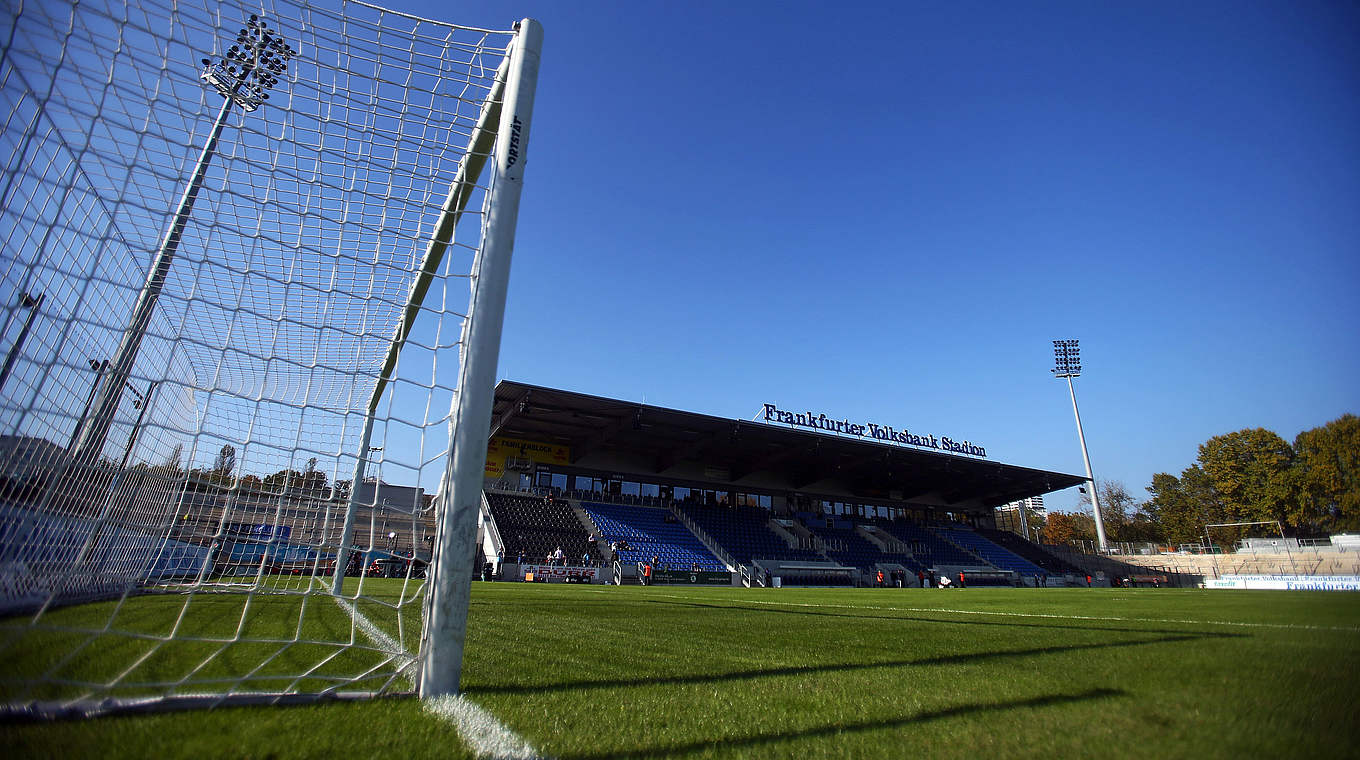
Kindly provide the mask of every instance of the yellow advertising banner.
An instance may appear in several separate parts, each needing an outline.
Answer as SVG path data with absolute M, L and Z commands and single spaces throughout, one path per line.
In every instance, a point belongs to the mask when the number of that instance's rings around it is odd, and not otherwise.
M 494 437 L 489 440 L 486 460 L 485 473 L 486 478 L 496 479 L 504 477 L 507 469 L 532 470 L 535 465 L 567 465 L 570 461 L 568 446 L 512 438 Z

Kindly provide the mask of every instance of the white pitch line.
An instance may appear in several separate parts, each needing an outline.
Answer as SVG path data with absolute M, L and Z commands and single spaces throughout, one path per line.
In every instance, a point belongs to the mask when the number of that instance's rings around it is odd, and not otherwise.
M 1360 633 L 1360 626 L 1325 626 L 1298 624 L 1283 624 L 1206 620 L 1144 618 L 1105 616 L 1062 615 L 1057 614 L 967 610 L 944 608 L 897 607 L 870 605 L 847 605 L 742 599 L 742 603 L 777 606 L 813 608 L 947 614 L 1089 621 L 1106 622 L 1206 625 L 1295 630 L 1330 631 L 1352 633 Z M 694 600 L 698 597 L 680 595 L 652 594 L 657 597 L 687 600 Z M 611 593 L 603 590 L 586 589 L 594 593 Z M 724 600 L 711 600 L 719 603 Z
M 329 597 L 348 614 L 358 629 L 383 650 L 392 653 L 402 653 L 395 657 L 399 672 L 403 672 L 403 677 L 414 689 L 414 676 L 407 668 L 416 658 L 408 652 L 395 640 L 360 612 L 353 604 L 342 598 L 335 596 Z
M 460 736 L 477 757 L 492 760 L 545 760 L 543 756 L 531 745 L 497 720 L 490 712 L 459 695 L 450 695 L 424 701 L 423 705 L 425 710 L 438 718 L 452 723 Z M 348 613 L 358 628 L 381 648 L 391 652 L 402 652 L 403 656 L 396 657 L 398 665 L 408 683 L 414 688 L 414 674 L 406 669 L 415 659 L 394 639 L 383 631 L 345 599 L 330 597 Z
M 488 711 L 460 695 L 447 695 L 423 702 L 426 711 L 453 724 L 461 737 L 478 757 L 494 760 L 544 760 L 544 756 L 524 739 L 502 724 Z

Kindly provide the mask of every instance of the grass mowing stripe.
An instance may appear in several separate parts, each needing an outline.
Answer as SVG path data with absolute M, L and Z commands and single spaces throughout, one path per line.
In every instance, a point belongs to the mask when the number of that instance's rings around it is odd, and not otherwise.
M 742 599 L 744 604 L 814 608 L 887 611 L 891 612 L 934 613 L 983 616 L 994 616 L 1028 618 L 1042 618 L 1066 620 L 1082 620 L 1102 622 L 1117 622 L 1230 626 L 1256 628 L 1327 631 L 1351 633 L 1360 633 L 1360 626 L 1326 626 L 1299 624 L 1256 623 L 1252 622 L 1154 618 L 1134 618 L 1114 616 L 1061 615 L 1048 613 L 1029 613 L 938 608 L 900 607 L 873 605 L 847 605 Z M 681 595 L 651 594 L 655 597 L 688 600 L 694 597 Z M 594 589 L 586 589 L 589 593 L 606 594 L 613 592 Z M 713 599 L 715 604 L 721 603 Z

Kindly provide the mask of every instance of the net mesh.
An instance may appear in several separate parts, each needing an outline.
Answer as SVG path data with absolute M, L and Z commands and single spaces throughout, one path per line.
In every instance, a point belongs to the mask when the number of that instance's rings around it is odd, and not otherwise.
M 4 366 L 0 389 L 0 683 L 5 703 L 214 694 L 387 691 L 403 687 L 419 637 L 422 572 L 433 538 L 431 498 L 445 469 L 470 269 L 481 242 L 488 186 L 464 186 L 467 205 L 386 383 L 379 383 L 445 202 L 515 34 L 451 26 L 353 2 L 330 5 L 267 1 L 262 5 L 95 1 L 8 4 L 2 18 L 0 162 Z M 295 51 L 264 99 L 237 87 L 215 146 L 206 153 L 232 83 L 242 80 L 233 52 L 258 40 L 257 29 Z M 145 330 L 132 318 L 193 175 L 210 159 Z M 354 577 L 342 599 L 328 594 L 335 566 Z M 354 501 L 352 541 L 341 548 L 341 527 Z M 130 332 L 145 333 L 120 371 Z

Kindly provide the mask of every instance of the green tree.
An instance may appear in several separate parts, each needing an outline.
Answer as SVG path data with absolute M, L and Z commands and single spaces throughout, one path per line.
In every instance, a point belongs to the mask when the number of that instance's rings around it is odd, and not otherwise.
M 230 444 L 224 444 L 221 448 L 213 463 L 213 472 L 219 475 L 225 480 L 229 480 L 236 466 L 236 449 Z
M 1172 544 L 1200 543 L 1206 524 L 1225 522 L 1223 505 L 1208 476 L 1199 465 L 1192 465 L 1178 477 L 1165 473 L 1156 473 L 1148 490 L 1151 496 L 1144 508 L 1148 522 L 1154 524 L 1160 537 Z
M 264 489 L 271 492 L 283 492 L 318 497 L 323 494 L 327 487 L 328 479 L 324 472 L 316 469 L 317 459 L 313 458 L 308 461 L 306 473 L 290 469 L 281 470 L 265 477 L 262 482 Z
M 1346 414 L 1320 427 L 1302 432 L 1296 437 L 1294 445 L 1295 458 L 1291 478 L 1296 498 L 1287 513 L 1289 524 L 1311 532 L 1329 532 L 1352 531 L 1360 529 L 1360 418 L 1352 414 Z
M 300 490 L 303 480 L 303 474 L 293 469 L 284 469 L 263 477 L 262 485 L 266 491 L 277 493 Z
M 1218 496 L 1227 521 L 1260 521 L 1285 519 L 1288 506 L 1294 501 L 1290 473 L 1294 456 L 1293 448 L 1276 433 L 1256 427 L 1214 437 L 1199 447 L 1198 463 Z

